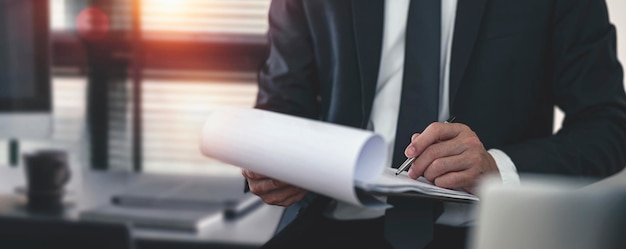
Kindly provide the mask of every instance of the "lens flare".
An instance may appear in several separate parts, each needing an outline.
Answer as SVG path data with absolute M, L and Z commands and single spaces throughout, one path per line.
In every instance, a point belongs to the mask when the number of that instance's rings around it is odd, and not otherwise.
M 79 13 L 76 19 L 76 26 L 78 34 L 81 38 L 88 40 L 100 40 L 106 37 L 110 29 L 110 25 L 109 18 L 102 10 L 95 8 L 90 7 L 83 10 Z

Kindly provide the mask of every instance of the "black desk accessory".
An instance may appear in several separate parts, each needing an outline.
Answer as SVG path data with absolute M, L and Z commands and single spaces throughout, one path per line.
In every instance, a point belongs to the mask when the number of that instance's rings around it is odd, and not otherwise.
M 240 201 L 227 206 L 224 211 L 224 218 L 227 220 L 232 221 L 245 216 L 259 207 L 264 203 L 259 197 L 250 192 L 248 192 Z
M 57 150 L 43 150 L 28 154 L 24 154 L 25 172 L 27 185 L 26 194 L 28 198 L 28 209 L 34 211 L 44 211 L 63 210 L 62 200 L 65 193 L 64 187 L 70 179 L 71 175 L 68 163 L 68 157 L 66 152 Z
M 130 231 L 128 226 L 124 224 L 80 222 L 46 218 L 0 217 L 0 248 L 39 249 L 83 249 L 87 248 L 92 249 L 130 249 L 134 248 Z

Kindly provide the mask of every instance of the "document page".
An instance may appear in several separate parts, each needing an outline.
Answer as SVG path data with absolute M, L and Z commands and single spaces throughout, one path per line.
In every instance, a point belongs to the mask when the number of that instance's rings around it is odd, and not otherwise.
M 396 169 L 388 168 L 375 180 L 370 182 L 364 181 L 357 181 L 356 186 L 368 192 L 374 192 L 383 194 L 411 192 L 415 192 L 428 195 L 458 199 L 477 201 L 480 199 L 476 196 L 464 191 L 447 189 L 436 186 L 423 177 L 421 177 L 416 180 L 409 178 L 406 171 L 396 177 L 395 173 Z
M 382 174 L 388 156 L 385 142 L 380 136 L 368 131 L 256 109 L 224 108 L 211 113 L 204 125 L 201 137 L 201 150 L 204 155 L 220 160 L 226 163 L 250 170 L 318 193 L 359 206 L 364 206 L 367 204 L 356 196 L 355 181 L 372 182 Z M 367 206 L 382 208 L 387 207 L 386 203 L 368 203 Z

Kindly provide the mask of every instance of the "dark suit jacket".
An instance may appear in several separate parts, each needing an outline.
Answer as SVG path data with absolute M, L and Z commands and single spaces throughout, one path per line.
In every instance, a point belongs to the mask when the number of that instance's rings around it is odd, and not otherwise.
M 609 23 L 605 2 L 601 0 L 459 0 L 457 11 L 451 58 L 450 87 L 450 113 L 456 116 L 458 122 L 466 124 L 476 132 L 486 148 L 502 149 L 512 160 L 520 173 L 528 172 L 600 177 L 615 173 L 626 165 L 626 100 L 623 84 L 623 71 L 616 57 L 616 29 Z M 364 128 L 369 120 L 375 90 L 381 52 L 384 5 L 383 0 L 273 0 L 269 16 L 269 55 L 259 74 L 258 108 L 311 118 L 349 126 Z M 562 128 L 556 135 L 552 134 L 554 105 L 566 113 Z

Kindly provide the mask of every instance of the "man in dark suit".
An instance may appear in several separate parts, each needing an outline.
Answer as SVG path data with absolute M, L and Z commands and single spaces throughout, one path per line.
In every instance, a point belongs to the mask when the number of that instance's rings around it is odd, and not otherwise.
M 442 187 L 466 189 L 471 192 L 477 181 L 485 174 L 500 174 L 504 182 L 517 182 L 519 173 L 557 174 L 569 176 L 604 177 L 619 171 L 626 165 L 626 99 L 623 86 L 623 71 L 616 57 L 615 29 L 608 21 L 606 5 L 602 0 L 411 0 L 289 0 L 274 0 L 270 8 L 269 55 L 259 74 L 258 108 L 376 131 L 390 141 L 395 167 L 407 157 L 418 156 L 408 173 L 411 178 L 423 176 Z M 252 191 L 269 204 L 288 206 L 299 211 L 294 222 L 278 234 L 272 245 L 351 247 L 389 247 L 382 226 L 391 223 L 374 214 L 355 215 L 346 219 L 338 215 L 341 204 L 325 201 L 303 189 L 248 171 L 243 170 Z M 435 227 L 434 241 L 429 246 L 435 248 L 451 241 L 463 245 L 464 230 L 439 229 Z M 554 105 L 566 113 L 561 131 L 552 134 Z M 456 115 L 457 124 L 440 123 L 451 114 Z

